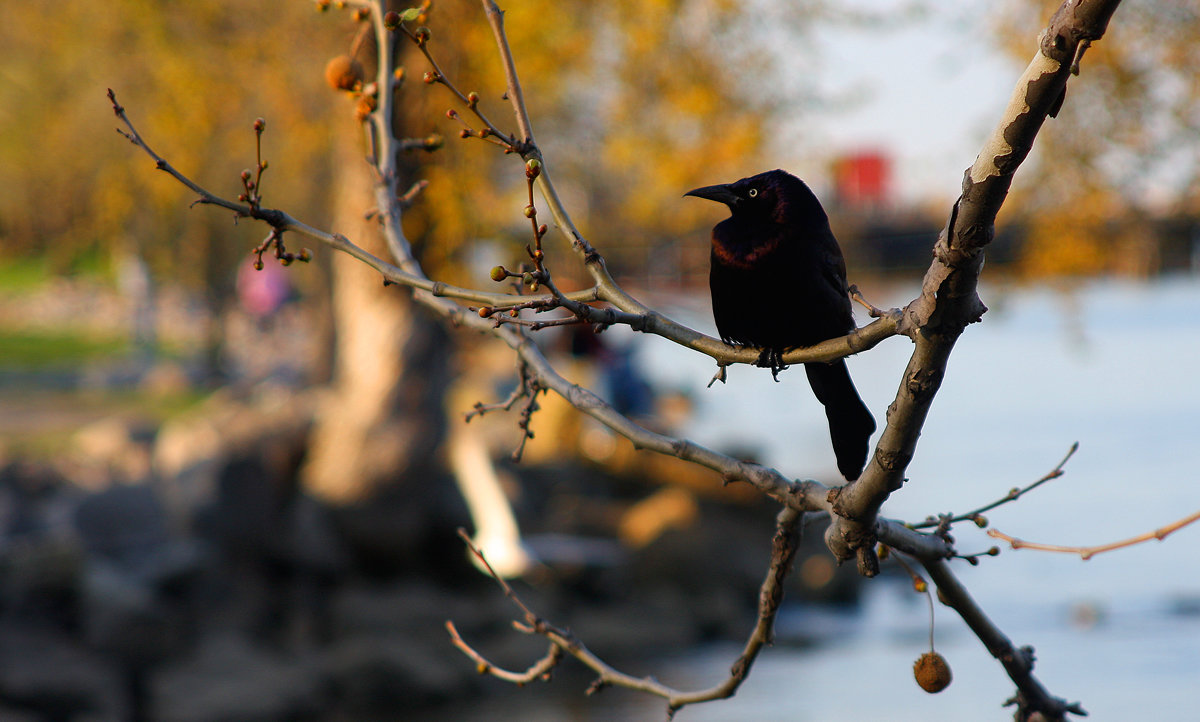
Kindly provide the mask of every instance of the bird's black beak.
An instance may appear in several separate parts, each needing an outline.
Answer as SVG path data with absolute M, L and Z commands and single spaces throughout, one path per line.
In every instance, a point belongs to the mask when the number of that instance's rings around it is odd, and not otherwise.
M 692 196 L 707 199 L 724 203 L 732 208 L 740 201 L 740 197 L 731 190 L 730 185 L 726 184 L 724 185 L 716 185 L 698 188 L 688 191 L 684 196 Z

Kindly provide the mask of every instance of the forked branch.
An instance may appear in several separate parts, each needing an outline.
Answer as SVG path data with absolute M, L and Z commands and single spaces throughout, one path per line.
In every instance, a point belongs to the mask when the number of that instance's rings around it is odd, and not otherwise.
M 513 672 L 496 666 L 462 639 L 451 621 L 445 623 L 453 644 L 476 663 L 478 671 L 519 685 L 547 678 L 564 654 L 572 656 L 596 673 L 597 677 L 589 688 L 589 694 L 611 686 L 641 691 L 666 699 L 669 717 L 684 706 L 731 697 L 746 678 L 762 648 L 772 643 L 774 623 L 783 597 L 783 583 L 791 567 L 799 545 L 802 514 L 786 507 L 779 513 L 772 548 L 770 566 L 759 593 L 758 617 L 741 654 L 731 667 L 729 677 L 710 688 L 693 691 L 678 690 L 663 684 L 651 677 L 635 677 L 619 671 L 601 659 L 573 634 L 546 621 L 531 610 L 517 595 L 510 585 L 493 570 L 483 554 L 472 542 L 464 530 L 459 529 L 459 535 L 512 602 L 522 611 L 523 621 L 513 623 L 514 628 L 524 633 L 543 636 L 552 642 L 549 652 L 523 672 Z

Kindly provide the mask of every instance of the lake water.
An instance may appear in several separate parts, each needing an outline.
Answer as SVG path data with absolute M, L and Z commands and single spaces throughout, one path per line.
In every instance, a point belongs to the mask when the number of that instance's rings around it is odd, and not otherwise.
M 983 287 L 980 294 L 991 310 L 960 338 L 911 464 L 908 484 L 887 503 L 884 515 L 909 520 L 975 508 L 1039 478 L 1054 467 L 1076 440 L 1081 445 L 1062 477 L 988 514 L 993 527 L 1023 539 L 1070 545 L 1095 545 L 1145 533 L 1200 509 L 1200 315 L 1200 278 L 1182 277 L 1149 283 L 1107 280 L 1060 289 Z M 1073 555 L 1007 550 L 973 568 L 960 561 L 954 565 L 980 604 L 1016 644 L 1036 647 L 1038 676 L 1053 694 L 1082 702 L 1093 720 L 1195 720 L 1200 714 L 1200 530 L 1199 523 L 1167 538 L 1081 560 Z M 1013 685 L 954 613 L 938 604 L 935 645 L 953 667 L 954 683 L 938 696 L 924 693 L 912 681 L 911 666 L 927 645 L 927 603 L 906 586 L 883 580 L 868 584 L 864 608 L 854 615 L 816 615 L 791 607 L 781 625 L 845 631 L 818 648 L 768 648 L 735 699 L 685 708 L 676 720 L 1006 720 L 1012 712 L 999 706 L 1013 693 Z M 765 371 L 735 366 L 728 384 L 704 388 L 715 369 L 710 360 L 642 336 L 641 358 L 657 385 L 684 390 L 696 403 L 686 436 L 715 448 L 752 448 L 787 475 L 831 480 L 835 477 L 824 418 L 798 369 L 787 370 L 776 385 Z M 616 690 L 588 700 L 542 686 L 524 690 L 532 719 L 663 719 L 661 701 Z M 849 361 L 856 385 L 881 424 L 913 345 L 901 336 Z M 681 651 L 679 657 L 637 670 L 681 687 L 707 686 L 720 680 L 739 651 L 731 646 Z M 959 551 L 981 551 L 997 543 L 969 524 L 955 527 Z M 876 306 L 903 305 L 916 288 L 876 288 L 867 293 Z M 707 312 L 701 305 L 683 319 L 711 333 Z

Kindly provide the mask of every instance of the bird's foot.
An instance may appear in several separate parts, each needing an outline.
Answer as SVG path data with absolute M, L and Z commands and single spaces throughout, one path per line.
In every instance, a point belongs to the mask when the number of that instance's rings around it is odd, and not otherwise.
M 774 380 L 778 382 L 778 373 L 784 370 L 788 367 L 782 360 L 782 351 L 778 349 L 764 348 L 756 362 L 756 366 L 770 369 Z

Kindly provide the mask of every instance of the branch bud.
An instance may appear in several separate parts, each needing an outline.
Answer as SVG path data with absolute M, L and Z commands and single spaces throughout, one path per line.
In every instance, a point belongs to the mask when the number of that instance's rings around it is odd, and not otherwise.
M 394 31 L 399 27 L 401 20 L 400 14 L 395 11 L 388 11 L 384 16 L 384 25 L 387 30 Z
M 366 8 L 356 8 L 353 15 L 355 21 L 360 22 L 364 21 L 368 19 L 370 15 L 370 11 Z
M 254 125 L 254 130 L 259 133 L 262 133 L 265 129 L 266 122 L 264 118 L 259 117 L 255 120 Z
M 474 109 L 478 103 L 480 98 L 479 94 L 475 91 L 471 91 L 467 96 L 468 108 Z
M 524 209 L 524 216 L 531 219 L 536 217 L 537 213 L 536 208 L 532 205 L 527 205 Z
M 359 97 L 356 107 L 356 118 L 361 121 L 365 120 L 376 108 L 376 100 L 374 96 L 363 95 Z
M 526 174 L 528 179 L 532 180 L 537 178 L 540 174 L 542 166 L 541 162 L 536 158 L 532 158 L 527 161 L 526 166 Z
M 496 282 L 500 282 L 504 280 L 509 276 L 509 272 L 503 266 L 499 265 L 492 268 L 490 272 L 490 278 Z
M 449 119 L 456 119 L 458 116 L 457 112 L 453 109 L 448 109 L 446 112 L 446 117 Z
M 495 312 L 495 308 L 488 306 L 483 306 L 478 309 L 477 314 L 482 318 L 488 318 L 492 316 Z
M 427 84 L 432 84 L 438 82 L 439 76 L 436 72 L 432 71 L 426 71 L 423 76 L 423 81 Z
M 419 27 L 414 33 L 414 39 L 419 46 L 423 46 L 428 42 L 431 37 L 431 31 L 426 27 Z
M 460 138 L 466 139 L 469 138 L 473 135 L 470 130 L 464 128 L 459 131 Z

